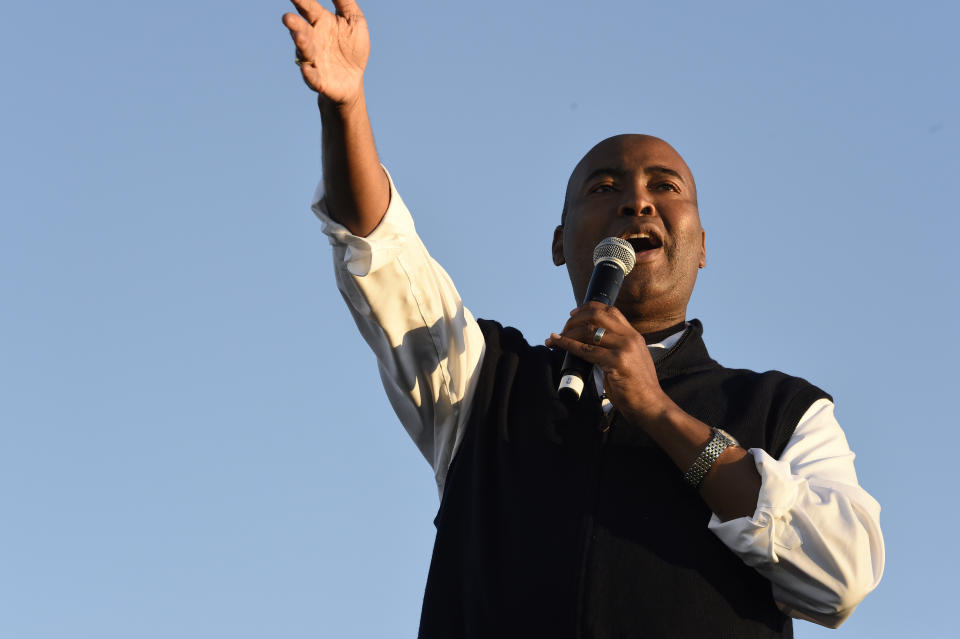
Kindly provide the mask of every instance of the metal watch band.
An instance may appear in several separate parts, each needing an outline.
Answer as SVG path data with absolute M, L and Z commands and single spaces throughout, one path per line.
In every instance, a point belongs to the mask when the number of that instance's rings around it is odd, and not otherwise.
M 713 435 L 705 447 L 700 453 L 691 466 L 683 475 L 684 480 L 694 489 L 698 488 L 721 453 L 728 447 L 738 445 L 737 440 L 720 428 L 712 428 Z

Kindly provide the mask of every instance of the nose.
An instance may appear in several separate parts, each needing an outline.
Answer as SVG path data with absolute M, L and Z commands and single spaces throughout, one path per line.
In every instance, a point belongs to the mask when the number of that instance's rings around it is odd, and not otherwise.
M 619 209 L 619 215 L 630 217 L 639 216 L 651 216 L 656 214 L 656 210 L 645 189 L 639 188 L 636 189 L 624 191 L 625 197 Z

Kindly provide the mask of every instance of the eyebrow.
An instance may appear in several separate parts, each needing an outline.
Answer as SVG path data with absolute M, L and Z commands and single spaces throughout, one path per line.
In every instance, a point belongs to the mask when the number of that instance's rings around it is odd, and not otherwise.
M 621 178 L 626 174 L 625 170 L 619 168 L 601 167 L 593 171 L 583 179 L 582 184 L 585 184 L 599 177 L 605 176 L 609 176 Z
M 620 178 L 624 177 L 627 173 L 626 169 L 610 167 L 602 167 L 593 171 L 583 180 L 582 184 L 585 184 L 598 177 L 609 176 Z M 675 177 L 685 183 L 683 176 L 677 171 L 669 167 L 658 165 L 646 167 L 643 170 L 648 173 L 663 173 Z
M 685 183 L 683 176 L 675 170 L 665 166 L 653 166 L 646 169 L 647 172 L 652 172 L 663 173 L 675 177 L 681 181 Z

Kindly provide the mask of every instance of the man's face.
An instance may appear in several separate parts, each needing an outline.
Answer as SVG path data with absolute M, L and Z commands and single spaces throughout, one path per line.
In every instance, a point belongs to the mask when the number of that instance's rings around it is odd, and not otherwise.
M 692 175 L 680 155 L 667 143 L 657 138 L 641 135 L 621 135 L 603 141 L 589 151 L 574 170 L 568 183 L 565 223 L 555 230 L 553 245 L 554 263 L 567 265 L 577 302 L 582 302 L 593 269 L 592 252 L 601 239 L 612 236 L 627 239 L 637 251 L 637 264 L 624 282 L 616 305 L 630 321 L 683 320 L 698 270 L 705 265 L 705 235 L 700 222 L 695 186 Z

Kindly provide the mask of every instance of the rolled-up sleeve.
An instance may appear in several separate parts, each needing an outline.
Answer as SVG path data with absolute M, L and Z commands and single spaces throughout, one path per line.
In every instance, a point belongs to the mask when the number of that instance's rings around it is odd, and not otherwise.
M 729 548 L 771 582 L 775 601 L 787 615 L 835 628 L 849 616 L 864 597 L 879 583 L 884 567 L 884 545 L 879 523 L 880 506 L 858 483 L 854 465 L 854 455 L 834 415 L 834 403 L 824 399 L 814 403 L 804 414 L 779 460 L 759 449 L 750 449 L 762 481 L 757 508 L 753 516 L 722 522 L 714 514 L 708 526 Z
M 315 191 L 312 207 L 332 245 L 335 274 L 338 287 L 363 337 L 376 355 L 382 382 L 392 406 L 413 441 L 431 465 L 441 495 L 449 465 L 462 438 L 484 350 L 483 336 L 474 318 L 465 306 L 448 274 L 430 255 L 418 236 L 411 216 L 388 173 L 390 185 L 390 204 L 380 224 L 366 237 L 355 236 L 332 218 L 327 210 L 322 184 Z

